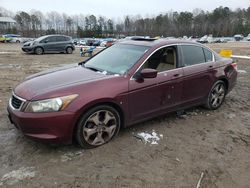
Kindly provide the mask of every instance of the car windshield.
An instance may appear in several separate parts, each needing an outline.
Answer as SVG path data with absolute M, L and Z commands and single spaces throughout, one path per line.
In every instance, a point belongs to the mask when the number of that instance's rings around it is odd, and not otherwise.
M 34 40 L 34 41 L 38 42 L 48 37 L 49 36 L 42 36 L 38 38 Z
M 84 66 L 93 70 L 110 73 L 113 74 L 123 74 L 127 72 L 139 59 L 149 48 L 150 47 L 144 46 L 131 45 L 121 44 L 117 44 L 108 48 L 97 55 L 86 62 Z

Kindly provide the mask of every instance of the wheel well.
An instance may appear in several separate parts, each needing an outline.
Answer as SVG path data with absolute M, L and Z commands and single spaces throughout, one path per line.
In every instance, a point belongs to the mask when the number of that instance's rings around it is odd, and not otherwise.
M 124 126 L 125 121 L 124 123 L 125 118 L 124 120 L 124 115 L 123 110 L 119 107 L 120 106 L 112 102 L 103 102 L 101 103 L 100 103 L 93 105 L 89 107 L 83 111 L 81 113 L 77 120 L 75 125 L 74 126 L 73 134 L 72 136 L 72 140 L 74 141 L 77 128 L 77 123 L 80 121 L 82 114 L 86 113 L 86 112 L 92 108 L 96 107 L 97 106 L 103 105 L 107 105 L 112 107 L 116 109 L 120 116 L 121 122 L 121 128 L 125 127 Z
M 37 46 L 37 47 L 36 46 L 34 50 L 38 49 L 37 48 L 41 48 L 43 51 L 44 53 L 44 48 L 40 46 Z
M 67 45 L 66 50 L 69 48 L 71 48 L 73 51 L 73 47 L 69 46 L 68 47 Z
M 225 78 L 220 78 L 219 80 L 223 81 L 225 83 L 226 89 L 228 92 L 229 83 L 227 79 Z

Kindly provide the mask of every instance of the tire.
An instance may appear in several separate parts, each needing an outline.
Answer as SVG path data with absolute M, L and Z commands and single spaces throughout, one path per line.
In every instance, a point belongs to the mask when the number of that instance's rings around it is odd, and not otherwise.
M 16 43 L 20 43 L 19 39 L 18 41 L 17 39 Z
M 120 127 L 121 123 L 120 119 L 120 115 L 117 111 L 117 110 L 110 106 L 105 105 L 101 105 L 93 108 L 83 114 L 77 125 L 76 134 L 76 139 L 79 145 L 83 148 L 84 148 L 88 149 L 97 147 L 107 143 L 119 132 Z
M 42 55 L 44 51 L 43 48 L 39 47 L 38 47 L 36 48 L 35 48 L 34 52 L 36 53 L 34 54 L 41 55 Z
M 212 87 L 207 98 L 207 103 L 206 101 L 205 107 L 211 110 L 215 110 L 219 108 L 222 104 L 224 101 L 226 94 L 226 87 L 224 82 L 220 80 L 216 82 Z
M 71 47 L 67 47 L 66 50 L 67 55 L 68 54 L 72 54 L 73 53 L 73 49 Z

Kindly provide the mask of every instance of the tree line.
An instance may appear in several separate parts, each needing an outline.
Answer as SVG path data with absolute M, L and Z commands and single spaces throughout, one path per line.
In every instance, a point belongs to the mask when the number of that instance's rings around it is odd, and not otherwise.
M 59 13 L 55 11 L 44 13 L 38 10 L 33 10 L 29 12 L 21 11 L 14 13 L 0 6 L 0 16 L 8 16 L 13 18 L 17 22 L 14 26 L 7 28 L 0 28 L 0 32 L 5 33 L 13 33 L 20 34 L 27 37 L 37 37 L 46 34 L 64 34 L 79 38 L 88 37 L 117 37 L 134 35 L 147 36 L 161 36 L 165 37 L 170 36 L 178 37 L 187 36 L 200 37 L 206 34 L 211 34 L 215 37 L 232 36 L 235 34 L 241 34 L 246 35 L 250 33 L 250 6 L 247 8 L 232 10 L 227 7 L 219 7 L 210 12 L 200 9 L 196 9 L 191 12 L 186 11 L 182 12 L 171 11 L 152 17 L 143 17 L 139 15 L 132 16 L 130 15 L 125 16 L 124 19 L 117 21 L 111 19 L 104 16 L 86 15 L 81 14 L 69 15 L 65 13 Z

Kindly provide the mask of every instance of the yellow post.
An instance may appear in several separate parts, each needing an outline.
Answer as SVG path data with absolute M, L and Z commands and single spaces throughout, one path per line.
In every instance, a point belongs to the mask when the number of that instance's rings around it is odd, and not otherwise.
M 220 56 L 229 58 L 230 57 L 232 56 L 232 50 L 228 50 L 222 49 L 220 52 Z

